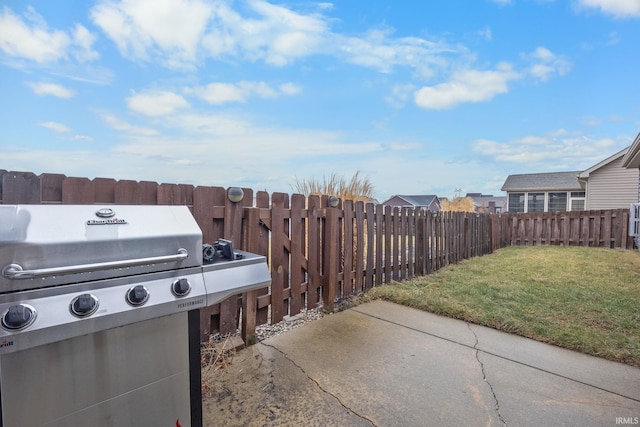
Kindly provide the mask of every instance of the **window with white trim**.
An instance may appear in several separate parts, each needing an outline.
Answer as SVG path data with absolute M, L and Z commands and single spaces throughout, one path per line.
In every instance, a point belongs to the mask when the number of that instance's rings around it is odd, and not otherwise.
M 521 213 L 525 211 L 525 193 L 510 193 L 508 200 L 508 212 L 515 213 Z
M 563 212 L 567 210 L 567 192 L 548 192 L 548 212 Z
M 545 193 L 541 192 L 542 193 L 528 193 L 527 200 L 527 212 L 545 212 Z
M 585 210 L 586 196 L 584 191 L 580 192 L 571 192 L 570 203 L 570 211 L 581 211 Z

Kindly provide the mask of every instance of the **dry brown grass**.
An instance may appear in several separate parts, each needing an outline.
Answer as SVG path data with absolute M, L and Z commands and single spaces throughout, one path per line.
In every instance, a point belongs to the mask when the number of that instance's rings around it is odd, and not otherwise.
M 317 178 L 301 179 L 296 177 L 296 181 L 292 188 L 295 192 L 308 196 L 311 195 L 322 195 L 335 196 L 343 200 L 348 200 L 369 202 L 373 200 L 374 187 L 368 177 L 361 176 L 359 170 L 349 180 L 333 172 L 329 177 L 324 176 L 321 180 Z

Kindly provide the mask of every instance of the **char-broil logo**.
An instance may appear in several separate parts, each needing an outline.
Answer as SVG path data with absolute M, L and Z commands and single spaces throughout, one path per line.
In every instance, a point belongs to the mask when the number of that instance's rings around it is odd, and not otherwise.
M 127 224 L 127 220 L 115 218 L 115 211 L 110 208 L 102 208 L 95 212 L 95 215 L 101 219 L 96 220 L 92 219 L 87 221 L 87 225 L 114 225 Z
M 14 342 L 11 340 L 3 339 L 0 343 L 0 348 L 3 348 L 10 347 L 14 345 Z

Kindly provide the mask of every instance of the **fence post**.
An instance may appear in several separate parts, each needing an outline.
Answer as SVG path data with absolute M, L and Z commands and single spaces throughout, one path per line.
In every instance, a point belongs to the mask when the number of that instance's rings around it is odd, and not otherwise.
M 271 248 L 271 272 L 272 276 L 271 295 L 271 322 L 274 324 L 283 320 L 284 315 L 289 314 L 288 298 L 284 300 L 284 290 L 289 287 L 289 253 L 286 248 L 289 246 L 289 220 L 287 219 L 290 215 L 287 211 L 289 208 L 289 198 L 288 194 L 282 193 L 272 193 L 272 200 Z
M 256 343 L 256 336 L 255 331 L 257 323 L 257 301 L 258 291 L 254 290 L 248 292 L 243 295 L 242 306 L 242 317 L 241 336 L 246 345 L 251 345 Z M 245 208 L 247 215 L 246 222 L 247 251 L 255 253 L 259 253 L 260 217 L 260 208 Z
M 425 236 L 426 220 L 424 217 L 422 208 L 414 211 L 415 225 L 415 267 L 414 271 L 416 276 L 420 276 L 425 275 L 426 241 Z
M 323 303 L 323 309 L 327 312 L 333 311 L 333 305 L 335 298 L 338 281 L 338 263 L 340 256 L 338 249 L 338 240 L 339 236 L 338 229 L 338 211 L 334 208 L 325 208 L 325 238 L 323 243 L 324 261 L 324 270 Z

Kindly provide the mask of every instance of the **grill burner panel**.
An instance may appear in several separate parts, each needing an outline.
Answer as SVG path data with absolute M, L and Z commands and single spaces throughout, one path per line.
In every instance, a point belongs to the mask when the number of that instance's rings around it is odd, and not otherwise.
M 0 355 L 18 350 L 158 317 L 182 311 L 187 311 L 215 304 L 233 295 L 270 285 L 270 277 L 264 257 L 240 251 L 242 259 L 230 261 L 221 261 L 200 267 L 113 279 L 34 290 L 13 294 L 0 295 L 0 313 L 2 320 L 0 331 Z M 17 319 L 18 313 L 10 312 L 11 308 L 19 304 L 30 308 L 33 312 L 28 324 L 16 328 L 6 327 L 15 324 L 11 319 Z M 80 298 L 86 299 L 88 294 L 96 303 L 92 311 L 82 315 L 74 312 L 74 307 Z M 145 287 L 146 295 L 138 289 L 138 295 L 132 296 L 133 288 Z M 176 287 L 184 293 L 188 282 L 189 289 L 184 296 L 176 295 Z M 137 298 L 145 300 L 137 305 L 128 300 Z

